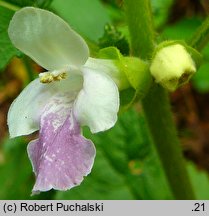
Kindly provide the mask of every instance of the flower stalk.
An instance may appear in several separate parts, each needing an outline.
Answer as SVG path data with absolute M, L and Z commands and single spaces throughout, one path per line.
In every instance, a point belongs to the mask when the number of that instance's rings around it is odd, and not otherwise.
M 177 136 L 177 132 L 174 124 L 167 91 L 156 84 L 153 84 L 150 90 L 142 102 L 143 107 L 147 123 L 153 139 L 153 142 L 157 150 L 166 174 L 174 199 L 195 199 L 195 198 L 183 157 L 179 140 Z M 151 13 L 150 0 L 125 0 L 126 14 L 130 32 L 132 49 L 133 54 L 144 59 L 148 59 L 153 51 L 154 49 L 154 33 Z

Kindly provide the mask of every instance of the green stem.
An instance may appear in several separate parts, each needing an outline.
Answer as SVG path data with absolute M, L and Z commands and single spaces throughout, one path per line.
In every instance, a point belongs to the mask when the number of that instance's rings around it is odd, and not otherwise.
M 198 29 L 194 34 L 188 43 L 191 46 L 196 49 L 200 51 L 201 50 L 206 46 L 209 41 L 209 16 Z
M 145 0 L 124 0 L 127 14 L 127 19 L 129 27 L 129 29 L 132 41 L 132 51 L 135 56 L 139 56 L 145 59 L 148 58 L 154 48 L 154 38 L 153 23 L 151 13 L 151 7 L 149 1 Z
M 16 11 L 20 9 L 19 7 L 7 2 L 0 0 L 0 6 L 4 7 L 11 10 Z
M 150 90 L 142 102 L 143 107 L 148 126 L 150 130 L 153 140 L 165 171 L 166 176 L 175 199 L 195 199 L 192 187 L 190 182 L 182 153 L 181 146 L 177 134 L 173 119 L 168 96 L 166 90 L 154 83 Z M 133 55 L 147 59 L 153 51 L 154 47 L 154 36 L 151 12 L 150 7 L 150 0 L 125 0 L 126 11 L 128 23 L 130 31 Z
M 195 199 L 190 181 L 188 175 L 185 162 L 183 157 L 180 143 L 178 138 L 176 129 L 173 120 L 168 95 L 166 90 L 159 86 L 155 84 L 151 89 L 148 94 L 143 101 L 143 105 L 147 122 L 149 127 L 157 150 L 159 155 L 167 177 L 171 189 L 175 198 L 180 200 L 189 199 Z

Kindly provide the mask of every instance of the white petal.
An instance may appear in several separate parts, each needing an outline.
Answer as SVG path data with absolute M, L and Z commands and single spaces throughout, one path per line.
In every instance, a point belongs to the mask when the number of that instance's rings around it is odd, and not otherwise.
M 119 89 L 124 89 L 128 88 L 130 84 L 129 83 L 126 77 L 124 72 L 120 69 L 119 68 L 115 60 L 106 59 L 102 59 L 94 58 L 89 57 L 84 66 L 91 68 L 98 71 L 101 71 L 106 74 L 115 82 Z
M 51 70 L 60 69 L 68 65 L 72 65 L 77 66 L 83 65 L 86 61 L 89 55 L 89 50 L 87 45 L 81 36 L 72 30 L 66 22 L 56 15 L 48 11 L 41 9 L 30 7 L 26 7 L 16 12 L 11 21 L 8 30 L 9 36 L 12 42 L 16 47 L 29 56 L 39 64 L 46 69 Z
M 10 136 L 13 137 L 29 134 L 39 129 L 39 122 L 40 116 L 44 107 L 48 103 L 52 96 L 59 93 L 66 92 L 72 96 L 74 101 L 74 99 L 81 88 L 82 84 L 82 76 L 69 76 L 68 79 L 59 82 L 55 82 L 48 84 L 44 84 L 40 83 L 39 79 L 32 81 L 21 93 L 12 104 L 9 110 L 8 115 L 8 123 Z
M 83 73 L 84 78 L 83 89 L 79 93 L 74 105 L 74 112 L 77 119 L 81 125 L 85 125 L 89 126 L 92 133 L 96 133 L 97 132 L 106 130 L 110 128 L 114 125 L 117 120 L 117 113 L 119 109 L 119 94 L 118 89 L 116 85 L 109 76 L 103 73 L 100 73 L 91 69 L 84 68 Z

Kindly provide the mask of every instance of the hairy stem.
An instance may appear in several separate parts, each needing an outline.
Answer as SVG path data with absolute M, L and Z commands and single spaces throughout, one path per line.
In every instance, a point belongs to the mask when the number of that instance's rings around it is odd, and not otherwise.
M 148 126 L 152 136 L 153 140 L 166 174 L 170 187 L 175 199 L 195 199 L 192 187 L 190 182 L 182 153 L 181 147 L 173 119 L 168 96 L 167 91 L 154 83 L 150 90 L 142 102 L 143 107 Z M 132 51 L 134 55 L 145 59 L 148 59 L 153 51 L 154 47 L 154 36 L 155 34 L 153 28 L 150 4 L 150 0 L 125 0 L 127 19 L 130 31 L 132 47 Z
M 145 111 L 145 115 L 157 150 L 166 173 L 169 184 L 175 198 L 178 199 L 194 199 L 194 196 L 191 184 L 188 175 L 185 162 L 183 157 L 180 143 L 178 138 L 176 129 L 173 120 L 168 95 L 166 90 L 161 87 L 157 85 L 153 85 L 153 86 L 143 101 L 143 106 Z
M 146 0 L 124 0 L 127 14 L 127 19 L 129 27 L 130 35 L 131 35 L 132 51 L 135 56 L 139 56 L 145 59 L 149 57 L 149 55 L 152 51 L 154 48 L 154 38 L 153 23 L 151 13 L 151 7 L 148 1 Z

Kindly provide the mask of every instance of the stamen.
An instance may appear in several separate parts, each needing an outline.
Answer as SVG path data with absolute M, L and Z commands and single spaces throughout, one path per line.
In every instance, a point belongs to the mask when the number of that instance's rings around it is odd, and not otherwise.
M 51 72 L 46 72 L 39 74 L 40 82 L 43 83 L 50 83 L 54 81 L 59 81 L 65 79 L 66 79 L 67 75 L 67 73 L 65 72 L 60 72 L 55 71 Z

